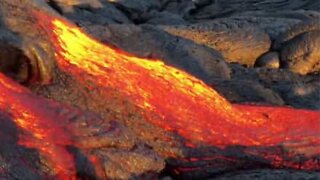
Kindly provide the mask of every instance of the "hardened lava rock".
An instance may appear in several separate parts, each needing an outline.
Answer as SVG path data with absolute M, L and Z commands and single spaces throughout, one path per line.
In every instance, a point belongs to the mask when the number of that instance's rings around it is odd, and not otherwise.
M 301 74 L 306 74 L 314 72 L 320 72 L 320 30 L 314 31 L 304 33 L 297 36 L 287 42 L 281 49 L 281 53 L 280 57 L 282 62 L 282 66 L 289 69 L 294 72 Z
M 316 180 L 320 178 L 320 177 L 319 173 L 306 172 L 287 170 L 279 170 L 265 169 L 261 169 L 263 170 L 258 170 L 242 171 L 231 173 L 229 174 L 216 177 L 215 180 L 235 180 L 252 179 L 256 179 L 260 180 L 264 179 L 273 180 L 285 179 L 298 180 Z
M 317 19 L 311 19 L 289 27 L 289 28 L 278 36 L 272 46 L 272 48 L 276 50 L 280 50 L 282 46 L 290 40 L 299 35 L 305 33 L 312 31 L 316 31 L 320 30 L 320 26 L 319 19 L 315 18 Z
M 32 15 L 32 12 L 42 10 L 50 14 L 55 15 L 54 11 L 50 9 L 48 5 L 44 1 L 40 0 L 29 1 L 25 0 L 14 0 L 10 1 L 6 0 L 0 2 L 0 44 L 10 44 L 11 48 L 18 49 L 22 52 L 9 53 L 13 57 L 5 57 L 9 60 L 16 61 L 17 56 L 24 56 L 25 63 L 29 64 L 29 68 L 30 69 L 26 70 L 27 66 L 21 69 L 22 72 L 17 72 L 17 74 L 22 73 L 24 71 L 28 71 L 30 72 L 28 80 L 34 82 L 38 82 L 44 84 L 50 83 L 53 77 L 51 76 L 53 75 L 52 71 L 55 66 L 54 54 L 48 41 L 43 31 L 39 30 L 36 26 L 36 17 Z M 7 51 L 5 50 L 0 50 L 1 51 Z
M 217 88 L 220 89 L 221 93 L 225 95 L 228 99 L 230 95 L 234 95 L 229 99 L 232 101 L 235 99 L 231 99 L 235 95 L 239 96 L 241 94 L 247 97 L 253 98 L 258 96 L 263 97 L 267 97 L 268 101 L 271 102 L 270 100 L 275 99 L 258 93 L 251 93 L 256 92 L 254 87 L 250 88 L 250 84 L 259 84 L 270 92 L 270 90 L 275 94 L 281 97 L 285 104 L 293 107 L 300 108 L 316 109 L 320 109 L 320 83 L 319 74 L 316 73 L 305 75 L 298 74 L 293 72 L 288 69 L 281 69 L 259 68 L 253 68 L 249 69 L 238 65 L 232 65 L 231 68 L 232 69 L 231 82 L 240 82 L 244 80 L 251 82 L 243 86 L 248 86 L 249 91 L 243 91 L 241 84 L 237 88 L 233 88 L 230 94 L 229 94 L 230 85 L 227 81 L 224 85 L 221 81 L 213 82 L 213 85 L 218 84 Z M 232 94 L 238 90 L 241 93 Z M 219 86 L 220 82 L 223 86 Z M 260 92 L 267 92 L 265 91 L 257 91 Z
M 320 46 L 320 23 L 319 19 L 310 20 L 293 26 L 283 33 L 277 38 L 273 45 L 273 49 L 280 51 L 280 63 L 283 68 L 287 68 L 294 72 L 301 74 L 306 74 L 316 72 L 320 72 L 320 50 L 319 52 Z
M 192 40 L 193 41 L 199 44 L 207 46 L 218 51 L 223 55 L 227 62 L 235 62 L 249 66 L 253 66 L 257 58 L 264 53 L 268 51 L 271 45 L 270 39 L 268 35 L 262 30 L 254 26 L 249 23 L 240 23 L 239 21 L 225 20 L 219 20 L 206 23 L 201 23 L 189 25 L 168 26 L 164 26 L 161 28 L 173 35 Z
M 93 24 L 97 25 L 114 24 L 132 24 L 131 20 L 123 13 L 110 3 L 106 1 L 102 1 L 94 0 L 95 1 L 87 0 L 82 1 L 76 0 L 71 1 L 67 0 L 53 0 L 49 2 L 49 5 L 59 13 L 71 20 L 72 20 L 76 23 L 83 24 Z
M 260 56 L 256 61 L 254 65 L 255 67 L 259 67 L 274 68 L 276 69 L 280 67 L 280 61 L 279 54 L 276 52 L 269 52 L 267 53 L 266 53 Z
M 211 0 L 210 3 L 205 3 L 205 6 L 195 10 L 191 16 L 193 20 L 210 19 L 219 18 L 223 17 L 238 16 L 242 14 L 247 12 L 252 13 L 261 12 L 272 15 L 276 13 L 280 13 L 293 10 L 308 10 L 319 11 L 319 2 L 316 0 L 300 1 L 302 0 L 293 0 L 289 1 L 283 0 L 262 0 L 258 1 L 252 0 L 231 0 L 227 3 L 223 0 Z M 200 2 L 196 0 L 195 3 Z M 207 0 L 203 0 L 204 2 Z

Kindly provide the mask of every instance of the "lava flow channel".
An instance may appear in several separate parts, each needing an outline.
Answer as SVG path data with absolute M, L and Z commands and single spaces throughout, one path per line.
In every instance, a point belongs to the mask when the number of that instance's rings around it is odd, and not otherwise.
M 129 97 L 132 102 L 147 112 L 152 112 L 158 114 L 160 118 L 148 117 L 149 121 L 167 130 L 174 131 L 189 140 L 203 142 L 214 146 L 223 147 L 231 145 L 256 146 L 273 146 L 287 144 L 307 144 L 316 147 L 320 146 L 320 111 L 301 110 L 285 107 L 273 107 L 246 105 L 233 105 L 200 80 L 185 72 L 165 64 L 159 60 L 139 58 L 97 41 L 87 35 L 71 23 L 42 14 L 38 13 L 39 25 L 48 32 L 54 46 L 59 67 L 66 72 L 78 78 L 81 82 L 92 79 L 99 88 L 114 88 Z M 319 153 L 320 150 L 316 150 L 312 153 Z
M 29 148 L 33 148 L 39 151 L 47 160 L 50 166 L 53 168 L 55 175 L 61 179 L 68 179 L 75 176 L 75 170 L 73 157 L 69 154 L 65 148 L 68 145 L 73 145 L 69 135 L 65 129 L 59 124 L 58 120 L 64 118 L 57 116 L 57 112 L 55 112 L 52 104 L 45 100 L 32 94 L 30 91 L 11 80 L 1 73 L 0 74 L 0 110 L 9 114 L 15 123 L 22 131 L 19 135 L 19 144 Z

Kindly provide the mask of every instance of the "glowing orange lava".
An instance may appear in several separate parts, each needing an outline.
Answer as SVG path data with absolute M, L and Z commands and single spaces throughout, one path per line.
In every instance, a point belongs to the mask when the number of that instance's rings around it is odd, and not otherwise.
M 9 79 L 0 73 L 0 110 L 10 113 L 11 117 L 18 127 L 24 132 L 19 134 L 19 144 L 27 147 L 36 149 L 46 158 L 58 177 L 62 179 L 73 177 L 75 174 L 75 170 L 73 158 L 66 150 L 64 146 L 72 144 L 67 131 L 60 126 L 56 120 L 62 117 L 57 117 L 56 112 L 52 109 L 48 109 L 49 105 L 48 104 L 49 102 L 33 95 L 28 90 Z
M 114 88 L 128 96 L 132 102 L 147 112 L 152 112 L 158 114 L 160 118 L 147 117 L 149 121 L 165 129 L 176 132 L 187 139 L 201 142 L 220 147 L 232 145 L 255 146 L 271 146 L 282 145 L 291 147 L 302 142 L 305 146 L 320 147 L 320 111 L 299 110 L 286 107 L 271 107 L 247 105 L 233 105 L 204 83 L 191 75 L 178 69 L 168 66 L 159 60 L 139 58 L 128 54 L 106 45 L 100 43 L 87 35 L 78 28 L 71 24 L 59 19 L 54 19 L 42 14 L 38 14 L 40 26 L 48 30 L 53 42 L 56 52 L 56 58 L 61 69 L 83 81 L 93 78 L 98 86 L 102 88 Z M 319 148 L 312 149 L 312 154 L 320 153 Z M 305 155 L 309 153 L 310 147 L 302 150 Z

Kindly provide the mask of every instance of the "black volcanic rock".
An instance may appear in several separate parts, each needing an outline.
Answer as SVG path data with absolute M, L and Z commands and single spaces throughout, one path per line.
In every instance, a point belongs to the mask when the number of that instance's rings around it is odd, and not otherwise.
M 319 72 L 320 69 L 319 52 L 320 23 L 320 18 L 314 18 L 316 19 L 311 19 L 304 22 L 299 23 L 289 28 L 278 36 L 275 40 L 271 49 L 279 51 L 280 55 L 281 67 L 283 68 L 287 68 L 296 73 L 305 74 L 315 72 Z
M 177 14 L 184 18 L 188 19 L 188 16 L 189 18 L 191 12 L 196 9 L 196 7 L 195 3 L 191 0 L 165 0 L 164 7 L 163 5 L 162 10 Z
M 50 4 L 56 11 L 62 14 L 69 19 L 73 20 L 76 23 L 88 23 L 97 25 L 114 24 L 122 23 L 127 24 L 132 24 L 131 20 L 124 14 L 114 6 L 107 1 L 101 2 L 97 0 L 93 1 L 87 0 L 89 1 L 79 1 L 53 0 Z
M 317 18 L 310 19 L 295 25 L 291 26 L 288 28 L 278 36 L 272 46 L 273 49 L 275 50 L 279 50 L 286 42 L 299 35 L 307 32 L 320 30 L 320 17 L 315 17 Z
M 283 45 L 280 51 L 280 55 L 282 66 L 289 69 L 294 72 L 302 74 L 305 74 L 313 72 L 320 72 L 320 30 L 312 31 L 300 34 L 296 36 Z
M 157 0 L 115 0 L 113 1 L 109 1 L 113 4 L 120 10 L 127 15 L 128 18 L 134 22 L 138 23 L 142 23 L 146 21 L 150 18 L 151 15 L 153 10 L 159 10 L 162 6 L 162 2 Z
M 245 12 L 255 12 L 264 11 L 271 14 L 285 11 L 296 10 L 308 10 L 319 11 L 319 4 L 318 0 L 307 0 L 309 1 L 295 0 L 288 1 L 280 0 L 262 0 L 258 1 L 252 0 L 229 0 L 227 4 L 224 0 L 214 0 L 208 5 L 202 8 L 200 8 L 193 13 L 193 19 L 211 19 L 224 17 L 237 16 Z
M 239 23 L 239 21 L 226 20 L 221 20 L 213 21 L 205 23 L 200 23 L 191 25 L 171 26 L 161 26 L 164 30 L 171 34 L 191 40 L 199 44 L 207 46 L 220 52 L 228 62 L 235 62 L 249 66 L 253 66 L 257 58 L 264 53 L 268 51 L 271 45 L 271 42 L 268 35 L 262 30 L 254 26 L 249 23 Z
M 234 81 L 248 80 L 262 84 L 264 88 L 270 89 L 280 96 L 286 104 L 297 108 L 301 108 L 320 109 L 320 80 L 318 74 L 300 75 L 292 72 L 287 69 L 280 69 L 258 68 L 252 68 L 248 69 L 238 65 L 231 65 L 232 72 L 231 77 Z
M 284 105 L 285 103 L 281 97 L 276 92 L 271 89 L 264 87 L 263 85 L 256 81 L 242 80 L 231 80 L 227 81 L 220 81 L 222 82 L 217 81 L 213 83 L 213 88 L 217 90 L 219 92 L 231 102 L 242 103 L 246 102 L 262 104 L 280 105 Z
M 156 12 L 156 10 L 152 16 L 152 17 L 145 22 L 146 24 L 161 25 L 176 25 L 185 24 L 189 24 L 189 22 L 188 22 L 179 15 L 174 13 L 165 11 L 161 12 Z
M 284 180 L 288 179 L 293 180 L 316 180 L 320 179 L 320 174 L 316 172 L 312 173 L 312 172 L 295 171 L 289 170 L 279 170 L 264 169 L 260 170 L 242 171 L 241 171 L 220 176 L 217 177 L 212 179 L 217 180 L 242 180 L 246 179 L 255 180 L 264 180 L 266 179 L 271 180 Z

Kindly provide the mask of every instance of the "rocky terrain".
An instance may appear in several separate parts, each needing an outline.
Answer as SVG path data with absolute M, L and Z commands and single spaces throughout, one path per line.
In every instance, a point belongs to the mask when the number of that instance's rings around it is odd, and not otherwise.
M 122 99 L 117 91 L 113 90 L 106 92 L 110 97 L 108 101 L 101 98 L 102 92 L 89 90 L 74 78 L 60 71 L 56 64 L 54 52 L 44 32 L 34 26 L 35 18 L 30 15 L 32 10 L 42 10 L 53 16 L 62 17 L 74 23 L 96 39 L 137 56 L 164 60 L 166 64 L 182 69 L 207 83 L 230 101 L 236 103 L 250 103 L 320 110 L 320 2 L 316 0 L 231 0 L 227 1 L 219 0 L 0 0 L 0 71 L 27 87 L 35 94 L 54 100 L 85 112 L 91 112 L 105 120 L 100 119 L 82 128 L 89 129 L 99 125 L 113 126 L 116 131 L 100 132 L 100 142 L 95 144 L 98 139 L 83 141 L 86 155 L 97 156 L 103 163 L 100 174 L 96 172 L 101 177 L 101 173 L 112 179 L 145 178 L 176 179 L 320 179 L 319 172 L 283 169 L 272 169 L 268 163 L 263 163 L 246 154 L 234 155 L 232 148 L 223 153 L 214 148 L 203 146 L 197 150 L 183 145 L 184 140 L 175 134 L 169 133 L 144 121 L 141 114 L 133 112 L 138 108 Z M 31 179 L 44 177 L 48 170 L 41 170 L 41 173 L 35 174 L 33 169 L 43 168 L 34 150 L 26 150 L 16 143 L 16 132 L 6 132 L 9 126 L 14 126 L 7 116 L 0 111 L 0 118 L 6 125 L 0 127 L 0 138 L 8 139 L 0 146 L 0 178 L 9 179 L 24 176 Z M 225 160 L 222 164 L 212 168 L 216 160 L 201 160 L 194 162 L 171 158 L 170 153 L 187 159 L 200 154 L 210 156 L 222 154 L 242 161 L 232 166 L 232 161 Z M 94 178 L 96 174 L 91 174 L 79 149 L 73 149 L 80 163 L 79 172 L 85 178 Z M 176 173 L 174 168 L 183 166 L 185 163 L 188 168 L 201 167 L 200 170 Z M 21 156 L 26 164 L 37 162 L 28 168 L 18 160 Z M 107 138 L 105 144 L 101 148 L 102 137 Z M 15 165 L 21 168 L 14 171 L 10 167 Z M 13 158 L 12 149 L 20 156 Z M 12 154 L 4 159 L 2 154 Z M 11 170 L 9 174 L 2 175 L 1 173 Z M 117 113 L 120 111 L 126 112 L 126 114 Z M 110 121 L 114 119 L 118 122 Z

